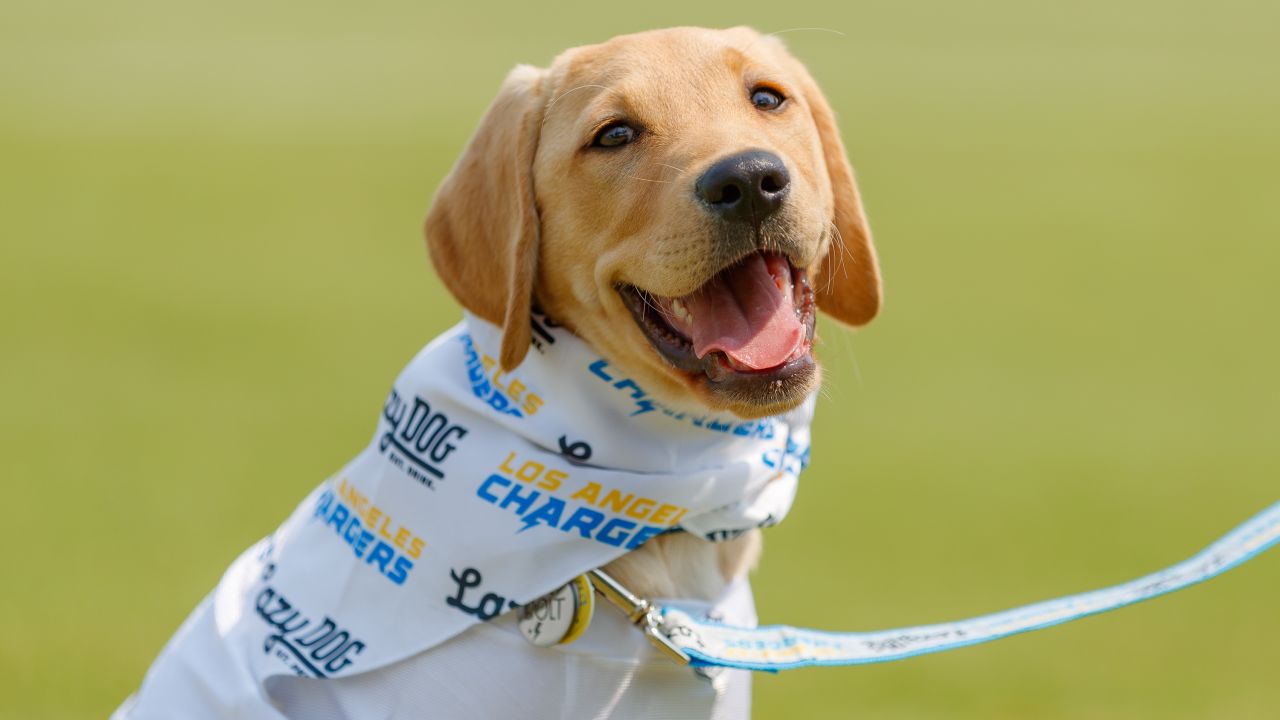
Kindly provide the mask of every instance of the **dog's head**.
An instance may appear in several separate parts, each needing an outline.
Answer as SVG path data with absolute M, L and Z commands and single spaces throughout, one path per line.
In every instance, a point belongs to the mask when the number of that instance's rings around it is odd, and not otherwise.
M 546 312 L 674 406 L 690 406 L 689 397 L 750 419 L 791 409 L 815 389 L 820 379 L 813 351 L 815 307 L 851 326 L 863 325 L 877 314 L 881 296 L 878 266 L 859 195 L 829 106 L 809 73 L 775 39 L 745 28 L 722 30 L 679 28 L 625 36 L 562 53 L 547 70 L 522 65 L 511 72 L 455 167 L 440 187 L 425 226 L 432 259 L 445 284 L 469 311 L 504 328 L 501 365 L 513 370 L 529 351 L 531 305 L 536 301 Z

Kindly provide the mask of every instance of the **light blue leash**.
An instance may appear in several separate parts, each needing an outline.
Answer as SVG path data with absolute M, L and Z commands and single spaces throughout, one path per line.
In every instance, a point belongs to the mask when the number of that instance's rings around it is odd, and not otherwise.
M 1161 571 L 1109 588 L 1068 596 L 961 621 L 881 631 L 840 633 L 785 626 L 741 628 L 698 619 L 674 608 L 660 608 L 633 596 L 628 599 L 643 604 L 634 607 L 633 620 L 668 654 L 699 668 L 727 667 L 761 671 L 775 671 L 812 666 L 847 665 L 886 662 L 968 646 L 1047 627 L 1115 609 L 1163 595 L 1209 579 L 1247 561 L 1280 543 L 1280 502 L 1275 503 L 1188 560 Z M 613 579 L 592 574 L 598 588 Z

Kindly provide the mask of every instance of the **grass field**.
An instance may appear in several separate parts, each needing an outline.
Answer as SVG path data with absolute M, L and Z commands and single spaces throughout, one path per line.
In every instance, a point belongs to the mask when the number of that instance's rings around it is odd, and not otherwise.
M 791 518 L 771 531 L 756 590 L 764 621 L 865 630 L 956 618 L 1127 579 L 1180 559 L 1280 495 L 1280 201 L 1280 4 L 1259 0 L 1038 3 L 858 2 L 573 4 L 376 2 L 298 4 L 7 0 L 0 8 L 0 467 L 4 485 L 3 589 L 0 593 L 0 718 L 103 718 L 135 685 L 161 645 L 239 551 L 274 527 L 306 492 L 366 443 L 389 380 L 419 346 L 459 316 L 428 267 L 418 228 L 431 196 L 507 69 L 517 62 L 545 63 L 562 48 L 633 30 L 676 24 L 833 28 L 784 35 L 827 89 L 860 176 L 887 277 L 888 305 L 880 320 L 857 336 L 827 330 L 828 392 L 820 407 L 813 464 Z M 757 680 L 757 718 L 1268 718 L 1280 716 L 1280 553 L 1208 584 L 1137 608 L 997 644 L 877 667 L 801 671 Z

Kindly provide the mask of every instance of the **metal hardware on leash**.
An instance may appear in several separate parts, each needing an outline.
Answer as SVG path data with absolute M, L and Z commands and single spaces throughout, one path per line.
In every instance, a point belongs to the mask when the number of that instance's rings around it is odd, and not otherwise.
M 621 611 L 664 655 L 710 681 L 727 668 L 771 672 L 802 667 L 879 663 L 965 647 L 1098 614 L 1180 590 L 1219 575 L 1280 544 L 1280 502 L 1276 502 L 1185 561 L 1125 583 L 959 621 L 868 632 L 833 632 L 789 626 L 739 627 L 694 617 L 674 607 L 663 608 L 637 595 L 600 569 L 590 570 L 559 589 L 530 603 L 521 618 L 521 631 L 534 645 L 546 646 L 565 643 L 580 635 L 590 620 L 592 592 L 598 592 Z M 572 612 L 559 613 L 566 601 Z
M 651 602 L 634 594 L 609 575 L 600 569 L 587 571 L 595 587 L 609 602 L 622 611 L 630 622 L 638 627 L 658 650 L 671 659 L 683 665 L 689 665 L 692 659 L 666 635 L 661 626 L 662 620 L 659 608 Z

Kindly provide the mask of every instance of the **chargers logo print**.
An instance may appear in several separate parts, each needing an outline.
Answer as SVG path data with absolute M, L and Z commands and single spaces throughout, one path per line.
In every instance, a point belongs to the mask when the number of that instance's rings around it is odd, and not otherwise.
M 603 486 L 595 480 L 580 484 L 566 499 L 557 496 L 565 491 L 571 478 L 567 471 L 550 467 L 536 460 L 523 460 L 513 451 L 502 461 L 497 470 L 477 486 L 476 495 L 485 502 L 516 515 L 521 521 L 520 532 L 542 525 L 616 547 L 636 548 L 652 537 L 676 525 L 689 510 L 685 507 Z
M 545 402 L 542 397 L 529 389 L 522 381 L 512 376 L 505 377 L 495 358 L 478 352 L 470 335 L 464 333 L 458 337 L 463 346 L 468 376 L 474 395 L 486 404 L 499 412 L 516 417 L 533 416 Z
M 453 424 L 443 412 L 435 411 L 424 398 L 414 395 L 411 406 L 393 387 L 384 406 L 383 417 L 390 425 L 379 441 L 379 448 L 388 458 L 390 462 L 403 470 L 408 475 L 433 490 L 435 481 L 444 479 L 444 473 L 439 467 L 456 448 L 456 444 L 468 435 L 468 430 L 460 425 Z
M 784 451 L 773 449 L 765 452 L 762 456 L 761 461 L 766 467 L 797 476 L 806 468 L 810 460 L 810 445 L 801 446 L 788 437 Z
M 658 410 L 665 416 L 678 421 L 686 421 L 696 427 L 719 433 L 768 440 L 775 438 L 778 422 L 772 418 L 741 422 L 737 421 L 728 421 L 711 416 L 697 416 L 671 409 L 654 399 L 631 378 L 622 376 L 612 369 L 605 359 L 597 359 L 586 368 L 596 378 L 608 384 L 617 391 L 626 392 L 634 403 L 636 409 L 630 415 L 634 417 Z
M 414 566 L 413 560 L 421 556 L 425 542 L 405 527 L 395 524 L 390 516 L 381 509 L 370 504 L 368 498 L 358 491 L 344 477 L 340 484 L 341 499 L 330 489 L 326 489 L 317 500 L 312 518 L 321 520 L 326 527 L 331 527 L 340 539 L 349 545 L 354 555 L 396 585 L 403 585 Z

